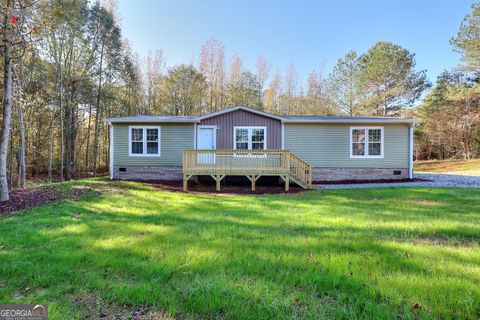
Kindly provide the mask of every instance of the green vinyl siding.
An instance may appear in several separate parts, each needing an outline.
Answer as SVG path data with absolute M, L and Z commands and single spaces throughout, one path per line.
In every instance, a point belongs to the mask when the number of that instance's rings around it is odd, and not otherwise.
M 409 127 L 406 125 L 362 125 L 356 124 L 348 125 L 306 124 L 285 124 L 284 131 L 284 148 L 290 150 L 306 161 L 314 167 L 339 168 L 409 168 Z M 384 127 L 384 158 L 350 158 L 350 127 L 361 127 L 363 126 L 380 126 Z
M 113 155 L 113 166 L 120 166 L 182 166 L 182 155 L 184 149 L 194 149 L 194 124 L 150 124 L 130 124 L 132 126 L 160 126 L 160 156 L 129 156 L 129 141 L 128 132 L 129 124 L 115 124 L 113 128 L 113 144 L 114 148 Z

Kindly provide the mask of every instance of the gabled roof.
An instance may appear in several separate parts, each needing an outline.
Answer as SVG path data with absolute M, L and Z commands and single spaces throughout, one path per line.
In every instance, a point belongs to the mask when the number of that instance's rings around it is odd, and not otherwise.
M 201 116 L 145 116 L 141 115 L 137 116 L 120 117 L 104 119 L 106 122 L 111 123 L 198 123 L 202 120 L 235 111 L 241 110 L 262 116 L 278 120 L 284 123 L 360 123 L 358 124 L 370 123 L 374 124 L 389 123 L 404 124 L 415 125 L 416 121 L 414 119 L 385 117 L 369 117 L 347 116 L 281 116 L 272 114 L 262 111 L 242 106 L 235 106 L 230 108 L 211 113 Z
M 258 110 L 242 106 L 236 106 L 229 108 L 201 116 L 198 117 L 198 120 L 202 120 L 220 115 L 227 113 L 232 112 L 239 110 L 241 110 L 252 113 L 282 121 L 284 119 L 283 117 L 272 114 Z

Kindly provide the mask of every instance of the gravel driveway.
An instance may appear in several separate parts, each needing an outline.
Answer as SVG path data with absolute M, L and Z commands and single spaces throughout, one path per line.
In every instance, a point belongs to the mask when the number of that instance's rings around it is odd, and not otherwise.
M 455 187 L 476 188 L 480 188 L 480 176 L 469 176 L 449 174 L 437 174 L 415 173 L 415 178 L 423 179 L 429 181 L 402 182 L 394 183 L 374 183 L 352 184 L 317 184 L 313 185 L 313 189 L 338 189 L 361 188 L 395 187 L 400 186 L 404 187 L 408 186 L 413 187 Z

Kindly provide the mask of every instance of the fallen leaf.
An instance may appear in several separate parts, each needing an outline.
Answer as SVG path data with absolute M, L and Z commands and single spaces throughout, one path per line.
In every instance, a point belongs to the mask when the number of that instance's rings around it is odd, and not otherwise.
M 297 306 L 301 306 L 302 304 L 301 300 L 297 299 L 296 298 L 293 302 L 293 305 Z

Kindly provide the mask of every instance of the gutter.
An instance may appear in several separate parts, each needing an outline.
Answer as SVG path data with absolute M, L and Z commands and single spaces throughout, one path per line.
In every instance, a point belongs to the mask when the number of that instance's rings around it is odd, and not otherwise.
M 385 119 L 344 119 L 340 120 L 336 119 L 314 120 L 306 119 L 300 120 L 302 119 L 286 119 L 281 121 L 284 123 L 312 123 L 312 124 L 316 123 L 323 124 L 323 123 L 328 124 L 340 124 L 363 123 L 387 124 L 404 124 L 415 125 L 417 120 L 409 119 L 400 119 L 390 118 L 393 120 Z
M 201 121 L 194 119 L 196 120 L 189 120 L 191 119 L 185 120 L 130 120 L 124 119 L 126 120 L 120 119 L 114 119 L 110 118 L 112 119 L 104 119 L 104 121 L 110 124 L 119 123 L 198 123 Z

